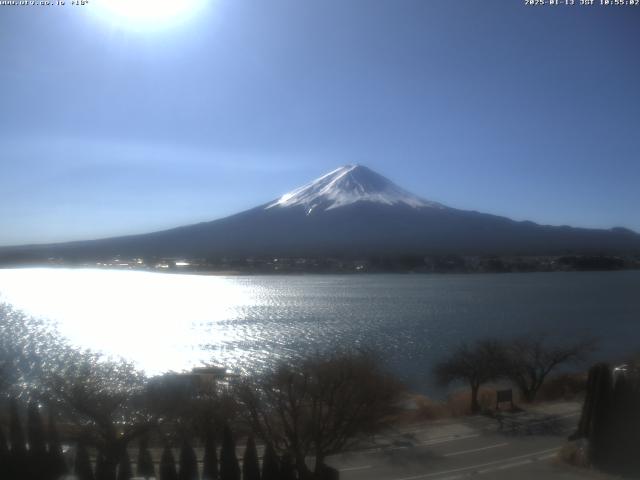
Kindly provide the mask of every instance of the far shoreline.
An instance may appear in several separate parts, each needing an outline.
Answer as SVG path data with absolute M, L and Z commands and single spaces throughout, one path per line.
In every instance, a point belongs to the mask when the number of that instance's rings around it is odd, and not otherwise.
M 373 275 L 418 275 L 422 276 L 504 274 L 559 273 L 596 273 L 630 271 L 640 271 L 640 259 L 636 262 L 615 268 L 590 268 L 586 266 L 582 268 L 566 265 L 561 268 L 499 269 L 428 269 L 364 269 L 338 268 L 334 269 L 326 268 L 321 269 L 281 268 L 275 269 L 261 268 L 257 269 L 249 268 L 234 268 L 171 267 L 157 268 L 141 265 L 129 265 L 125 266 L 88 263 L 51 263 L 45 262 L 0 264 L 0 270 L 45 269 L 54 269 L 91 270 L 145 272 L 178 275 L 191 275 L 221 277 L 240 276 L 320 276 L 341 275 L 350 276 Z

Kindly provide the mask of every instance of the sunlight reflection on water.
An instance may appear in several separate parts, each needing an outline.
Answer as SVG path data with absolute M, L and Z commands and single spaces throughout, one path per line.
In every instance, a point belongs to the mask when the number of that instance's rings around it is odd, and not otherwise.
M 375 348 L 383 362 L 417 390 L 437 391 L 429 375 L 434 362 L 443 357 L 456 344 L 486 336 L 514 336 L 542 330 L 562 336 L 593 335 L 601 338 L 601 354 L 617 354 L 640 346 L 640 325 L 636 322 L 640 311 L 640 272 L 622 272 L 482 275 L 391 275 L 207 276 L 91 269 L 40 268 L 0 270 L 0 298 L 31 315 L 52 319 L 73 344 L 132 359 L 149 374 L 189 368 L 204 362 L 223 365 L 239 373 L 255 372 L 270 366 L 280 358 L 291 358 L 340 346 Z
M 199 347 L 202 342 L 218 345 L 233 344 L 241 340 L 241 331 L 228 328 L 215 328 L 215 324 L 222 324 L 236 317 L 237 306 L 251 304 L 250 289 L 243 285 L 228 281 L 223 277 L 209 277 L 190 275 L 177 276 L 134 271 L 130 272 L 83 269 L 41 269 L 0 270 L 0 291 L 4 300 L 31 315 L 56 321 L 59 329 L 73 344 L 119 355 L 133 360 L 149 373 L 185 368 L 211 358 L 211 353 Z

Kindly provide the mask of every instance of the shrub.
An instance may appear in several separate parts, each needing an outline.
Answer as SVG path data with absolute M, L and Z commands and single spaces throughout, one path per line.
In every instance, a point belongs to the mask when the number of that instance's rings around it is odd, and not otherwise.
M 178 480 L 198 480 L 198 468 L 196 455 L 193 449 L 189 443 L 185 441 L 182 446 L 180 456 L 180 467 L 178 476 Z
M 223 432 L 223 441 L 220 456 L 220 476 L 221 480 L 240 480 L 240 469 L 236 454 L 235 443 L 230 429 L 228 425 L 225 424 Z
M 215 439 L 214 432 L 208 431 L 206 435 L 204 451 L 203 466 L 203 472 L 202 476 L 203 480 L 218 480 L 219 474 Z
M 587 377 L 586 373 L 567 373 L 565 374 L 560 374 L 548 379 L 544 385 L 540 388 L 537 399 L 543 401 L 574 400 L 586 392 Z
M 77 446 L 76 456 L 75 461 L 75 474 L 78 480 L 94 480 L 94 475 L 91 464 L 88 452 L 83 442 L 79 442 Z
M 132 476 L 132 470 L 130 458 L 127 450 L 125 449 L 122 455 L 119 463 L 118 468 L 117 480 L 131 480 Z
M 267 444 L 263 458 L 262 471 L 262 480 L 280 480 L 280 475 L 279 460 L 272 445 L 271 444 Z
M 175 459 L 172 451 L 169 446 L 165 446 L 165 447 L 161 456 L 159 471 L 160 480 L 178 480 L 178 477 L 176 469 Z
M 253 437 L 249 436 L 244 454 L 243 461 L 243 480 L 260 480 L 260 472 L 257 452 L 255 443 Z
M 147 438 L 142 438 L 139 443 L 139 447 L 137 465 L 137 474 L 139 477 L 150 478 L 156 478 L 155 467 L 150 453 L 148 449 Z

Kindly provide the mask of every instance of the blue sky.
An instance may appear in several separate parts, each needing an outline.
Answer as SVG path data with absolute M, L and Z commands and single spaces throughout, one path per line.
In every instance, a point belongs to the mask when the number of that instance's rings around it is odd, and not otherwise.
M 640 54 L 640 7 L 526 7 L 522 1 L 328 0 L 210 0 L 194 17 L 153 29 L 137 27 L 97 13 L 98 0 L 83 7 L 0 7 L 0 221 L 0 245 L 92 238 L 148 231 L 221 217 L 263 203 L 342 164 L 361 162 L 422 197 L 452 206 L 546 223 L 593 227 L 625 226 L 640 231 Z

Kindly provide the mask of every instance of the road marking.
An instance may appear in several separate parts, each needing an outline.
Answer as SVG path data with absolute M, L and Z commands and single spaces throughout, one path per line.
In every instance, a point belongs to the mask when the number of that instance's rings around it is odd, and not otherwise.
M 360 466 L 341 468 L 339 470 L 340 472 L 353 471 L 362 470 L 372 468 L 372 466 L 370 465 L 362 465 L 364 466 Z
M 535 461 L 546 460 L 551 458 L 555 456 L 555 452 L 550 454 L 539 457 L 535 457 L 531 459 L 526 460 L 502 465 L 495 467 L 477 471 L 466 472 L 462 474 L 439 478 L 438 480 L 459 480 L 471 477 L 477 475 L 481 475 L 487 473 L 493 472 L 530 464 Z
M 555 452 L 550 454 L 542 456 L 539 456 L 531 458 L 494 467 L 478 471 L 478 474 L 482 474 L 490 472 L 499 470 L 503 470 L 520 466 L 529 464 L 537 461 L 549 459 L 555 456 Z
M 452 435 L 445 437 L 445 436 L 423 442 L 405 446 L 384 446 L 367 449 L 358 451 L 358 453 L 362 453 L 366 454 L 387 451 L 401 450 L 411 448 L 434 445 L 472 438 L 476 438 L 481 436 L 481 434 L 472 434 L 468 435 Z
M 556 448 L 548 449 L 517 456 L 502 459 L 481 464 L 474 465 L 443 471 L 429 473 L 407 477 L 403 477 L 394 479 L 392 480 L 415 480 L 428 478 L 443 475 L 471 470 L 475 470 L 482 467 L 503 464 L 506 462 L 528 458 L 530 462 L 538 459 L 549 458 L 549 456 L 541 457 L 539 456 L 553 452 L 557 452 L 560 448 Z M 459 478 L 458 476 L 453 478 Z
M 478 433 L 479 434 L 459 435 L 451 436 L 446 439 L 430 440 L 416 444 L 420 446 L 435 445 L 445 443 L 472 438 L 476 438 L 482 435 Z
M 446 454 L 442 455 L 445 457 L 449 457 L 461 455 L 469 453 L 477 452 L 509 445 L 508 441 L 503 443 L 501 443 L 487 446 L 478 448 L 465 450 Z
M 427 446 L 437 445 L 471 438 L 476 438 L 482 436 L 479 434 L 471 434 L 469 435 L 461 436 L 457 435 L 448 437 L 449 438 L 442 437 L 436 440 L 430 440 L 423 442 L 418 443 L 407 446 L 400 446 L 394 447 L 384 448 L 381 450 L 399 450 L 418 447 Z

